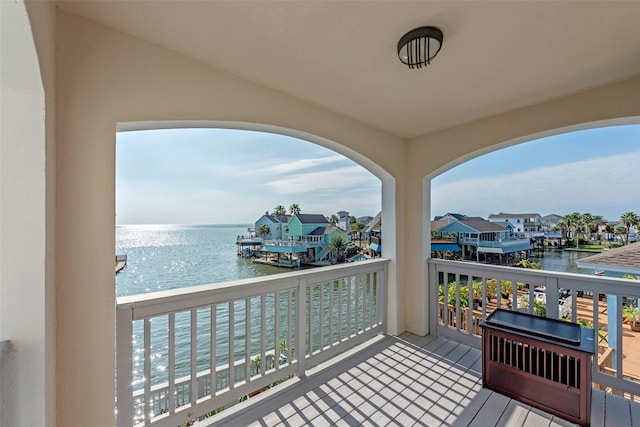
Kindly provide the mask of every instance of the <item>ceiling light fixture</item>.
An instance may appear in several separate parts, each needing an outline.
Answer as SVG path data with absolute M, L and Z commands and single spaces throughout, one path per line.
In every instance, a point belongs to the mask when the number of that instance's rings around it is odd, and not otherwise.
M 399 59 L 411 69 L 420 68 L 429 65 L 431 60 L 436 56 L 442 47 L 443 39 L 443 34 L 441 30 L 435 27 L 427 26 L 411 30 L 400 39 L 397 47 Z

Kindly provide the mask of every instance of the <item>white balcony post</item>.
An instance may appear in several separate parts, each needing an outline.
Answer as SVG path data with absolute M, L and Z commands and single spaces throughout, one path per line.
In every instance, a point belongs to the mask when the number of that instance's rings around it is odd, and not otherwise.
M 298 368 L 298 377 L 303 378 L 306 374 L 306 359 L 305 320 L 309 314 L 306 309 L 306 294 L 307 284 L 306 279 L 302 278 L 298 282 L 298 287 L 296 299 L 296 318 L 297 322 L 296 333 L 297 338 L 296 341 Z
M 117 382 L 116 386 L 117 394 L 117 404 L 116 425 L 119 427 L 132 426 L 134 415 L 133 410 L 134 406 L 133 397 L 133 363 L 132 359 L 133 355 L 132 333 L 133 309 L 129 307 L 117 308 L 116 319 L 116 362 Z
M 618 300 L 618 296 L 614 294 L 606 294 L 607 310 L 607 324 L 610 325 L 607 329 L 608 333 L 608 346 L 613 349 L 612 364 L 612 368 L 619 372 L 620 365 L 618 362 L 619 349 L 621 348 L 622 335 L 620 332 L 621 323 L 617 320 L 622 318 L 617 315 L 622 312 L 618 310 L 619 305 Z M 594 299 L 598 296 L 594 295 Z
M 559 304 L 555 302 L 559 301 L 559 296 L 558 281 L 557 277 L 547 277 L 545 282 L 546 296 L 546 301 L 551 302 L 546 304 L 546 318 L 557 319 L 560 317 L 559 308 Z M 530 291 L 530 295 L 533 295 L 533 286 L 531 286 Z

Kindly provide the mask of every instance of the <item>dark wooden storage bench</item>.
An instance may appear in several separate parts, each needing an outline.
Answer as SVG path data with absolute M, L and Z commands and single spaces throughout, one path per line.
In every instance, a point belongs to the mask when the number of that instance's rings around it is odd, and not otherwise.
M 483 386 L 575 423 L 586 426 L 590 423 L 592 381 L 591 380 L 592 357 L 595 352 L 594 330 L 572 323 L 535 316 L 529 314 L 497 309 L 479 325 L 483 328 L 482 347 L 482 374 Z

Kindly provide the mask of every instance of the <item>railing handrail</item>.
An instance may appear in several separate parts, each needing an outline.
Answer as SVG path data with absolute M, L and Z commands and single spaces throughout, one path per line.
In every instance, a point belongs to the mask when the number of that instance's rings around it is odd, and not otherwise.
M 515 279 L 519 282 L 530 283 L 536 283 L 536 279 L 544 284 L 544 279 L 552 279 L 556 278 L 560 281 L 574 286 L 579 285 L 580 289 L 602 293 L 618 294 L 635 297 L 640 297 L 640 284 L 637 280 L 602 276 L 544 270 L 526 269 L 521 268 L 469 262 L 438 259 L 429 259 L 428 264 L 436 266 L 450 267 L 464 275 L 481 276 L 478 272 L 486 273 L 497 279 L 504 280 L 511 280 Z M 603 288 L 604 283 L 607 287 Z
M 359 262 L 298 271 L 210 284 L 200 285 L 175 289 L 128 296 L 121 296 L 116 299 L 116 310 L 133 309 L 133 320 L 138 320 L 146 317 L 164 314 L 174 311 L 187 310 L 194 307 L 226 302 L 254 295 L 295 288 L 300 278 L 305 278 L 308 283 L 333 280 L 342 277 L 345 269 L 349 269 L 349 274 L 357 274 L 371 270 L 372 265 L 376 266 L 375 271 L 382 271 L 390 260 L 379 258 Z

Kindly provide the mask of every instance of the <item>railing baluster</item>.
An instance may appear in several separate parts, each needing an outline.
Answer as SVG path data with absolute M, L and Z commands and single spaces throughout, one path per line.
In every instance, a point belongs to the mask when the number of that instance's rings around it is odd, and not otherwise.
M 307 349 L 307 354 L 312 356 L 313 352 L 313 312 L 314 314 L 313 300 L 315 285 L 310 285 L 305 288 L 306 301 L 306 305 L 308 308 L 308 312 L 307 316 L 305 316 L 308 320 L 307 327 L 308 331 L 307 338 L 308 336 Z
M 251 349 L 250 345 L 251 341 L 251 303 L 249 298 L 246 298 L 245 302 L 245 357 L 244 376 L 245 382 L 249 382 L 251 377 L 250 373 L 251 365 Z
M 322 284 L 318 284 L 319 292 L 319 333 L 318 335 L 319 339 L 319 349 L 321 352 L 324 348 L 324 316 L 324 312 L 325 286 Z
M 149 424 L 151 420 L 151 414 L 152 412 L 150 395 L 151 383 L 151 355 L 150 351 L 151 347 L 150 340 L 150 318 L 145 318 L 143 322 L 144 344 L 143 362 L 144 368 L 144 416 L 145 424 Z
M 261 302 L 260 311 L 261 309 L 260 317 L 261 315 L 260 326 L 260 364 L 260 372 L 257 372 L 258 375 L 264 375 L 266 371 L 266 304 L 267 294 L 260 295 Z
M 309 312 L 311 307 L 310 300 L 308 306 L 306 300 L 304 301 L 307 294 L 307 287 L 305 279 L 300 279 L 296 297 L 297 340 L 296 347 L 298 350 L 298 354 L 297 358 L 298 362 L 298 376 L 303 378 L 306 374 L 306 363 L 305 350 L 306 346 L 305 337 L 305 320 L 307 317 L 307 313 L 305 313 L 305 308 L 309 306 Z
M 351 337 L 351 303 L 352 297 L 351 299 L 352 291 L 352 285 L 351 278 L 347 278 L 349 279 L 343 279 L 346 281 L 347 289 L 347 299 L 346 318 L 347 324 L 346 337 L 347 339 Z
M 338 341 L 342 343 L 343 335 L 343 281 L 341 280 L 336 281 L 338 292 Z
M 197 309 L 192 309 L 190 313 L 190 384 L 190 400 L 192 408 L 197 402 L 198 395 L 197 376 Z
M 361 333 L 365 331 L 366 329 L 366 300 L 367 300 L 365 292 L 366 291 L 364 278 L 362 275 L 358 275 L 357 278 L 360 288 L 361 286 L 362 292 L 362 306 L 361 313 L 362 311 L 361 320 L 361 324 L 360 331 Z
M 175 313 L 170 313 L 168 317 L 168 366 L 169 396 L 169 406 L 168 409 L 171 415 L 175 413 L 176 406 L 175 393 Z
M 229 301 L 229 325 L 228 348 L 228 376 L 229 374 L 228 383 L 228 387 L 231 391 L 235 386 L 235 353 L 234 349 L 235 339 L 235 305 L 234 301 Z
M 373 283 L 374 273 L 367 273 L 367 277 L 369 292 L 369 307 L 370 305 L 369 314 L 369 324 L 370 328 L 375 327 L 375 298 L 374 285 Z
M 335 341 L 334 336 L 334 325 L 335 321 L 334 308 L 334 288 L 332 280 L 331 282 L 327 282 L 326 286 L 327 286 L 329 294 L 329 346 L 332 347 Z
M 360 326 L 359 311 L 360 301 L 359 282 L 357 276 L 353 276 L 352 280 L 354 284 L 355 301 L 354 308 L 354 335 L 358 335 L 360 330 Z
M 467 276 L 467 297 L 469 302 L 467 308 L 467 333 L 471 336 L 473 333 L 473 305 L 474 301 L 473 294 L 473 279 L 471 276 Z
M 373 286 L 371 283 L 371 275 L 372 274 L 368 273 L 364 275 L 364 281 L 366 289 L 365 295 L 367 296 L 367 305 L 369 306 L 367 312 L 367 320 L 366 329 L 368 330 L 373 327 L 372 314 L 373 316 Z
M 455 277 L 455 286 L 456 304 L 455 311 L 456 327 L 456 331 L 460 332 L 461 320 L 461 312 L 460 289 L 460 274 L 456 272 Z
M 274 296 L 274 355 L 273 368 L 277 370 L 280 369 L 280 319 L 281 293 L 277 291 Z M 291 342 L 287 337 L 287 346 L 291 346 Z
M 616 337 L 616 350 L 615 354 L 616 358 L 616 376 L 619 380 L 623 378 L 623 340 L 622 321 L 616 321 L 615 326 L 617 330 Z M 621 320 L 622 308 L 622 297 L 618 294 L 615 299 L 616 307 L 615 312 L 617 313 L 617 317 Z
M 217 323 L 217 305 L 214 304 L 210 306 L 211 317 L 210 322 L 211 332 L 210 330 L 211 341 L 210 346 L 211 344 L 210 353 L 211 351 L 210 360 L 210 381 L 211 385 L 210 396 L 212 397 L 216 396 L 217 392 L 217 359 L 216 355 L 217 349 L 217 339 L 216 335 Z
M 301 296 L 298 289 L 296 292 L 290 289 L 288 292 L 287 311 L 288 318 L 287 333 L 287 342 L 286 346 L 287 352 L 286 356 L 287 364 L 290 365 L 296 355 L 292 354 L 292 350 L 294 341 L 293 308 L 292 303 L 293 305 L 294 295 L 297 303 L 300 300 Z M 297 347 L 298 349 L 298 354 L 297 358 L 300 358 L 301 351 L 301 347 Z M 296 317 L 300 314 L 296 312 Z M 304 357 L 304 354 L 301 355 Z
M 487 280 L 485 276 L 483 276 L 481 280 L 482 286 L 481 284 L 482 290 L 482 319 L 483 321 L 486 317 L 487 295 Z

